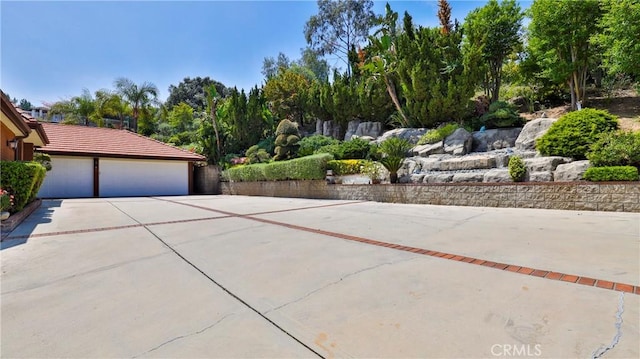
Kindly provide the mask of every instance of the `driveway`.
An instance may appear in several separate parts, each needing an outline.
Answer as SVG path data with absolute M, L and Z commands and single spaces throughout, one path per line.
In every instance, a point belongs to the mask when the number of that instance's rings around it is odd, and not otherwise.
M 187 196 L 181 197 L 90 199 L 47 201 L 1 243 L 1 357 L 181 357 L 305 358 L 309 357 L 408 358 L 576 357 L 635 358 L 640 356 L 640 214 L 461 207 L 233 196 Z

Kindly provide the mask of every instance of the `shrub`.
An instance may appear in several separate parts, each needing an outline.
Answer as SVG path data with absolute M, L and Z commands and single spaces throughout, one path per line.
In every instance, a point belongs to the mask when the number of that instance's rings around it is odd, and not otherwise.
M 303 180 L 324 179 L 326 174 L 327 162 L 334 158 L 329 154 L 319 154 L 285 161 L 238 166 L 231 168 L 223 172 L 223 178 L 233 181 L 246 181 Z
M 548 131 L 537 141 L 536 147 L 542 155 L 549 156 L 560 156 L 569 157 L 582 160 L 586 158 L 586 154 L 590 146 L 598 140 L 602 134 L 616 130 L 618 125 L 616 117 L 603 110 L 588 109 L 584 109 L 566 114 L 552 124 Z
M 332 170 L 335 175 L 346 175 L 363 173 L 365 167 L 369 161 L 365 160 L 357 159 L 350 159 L 346 160 L 332 160 L 327 163 L 328 169 Z
M 3 211 L 8 211 L 13 205 L 13 200 L 14 196 L 7 191 L 1 188 L 0 189 L 0 211 L 5 212 Z
M 246 154 L 248 164 L 265 163 L 270 161 L 271 157 L 265 150 L 261 148 L 260 149 L 258 145 L 254 145 L 247 149 Z
M 339 144 L 335 144 L 323 146 L 314 152 L 314 154 L 319 154 L 323 153 L 330 154 L 335 158 L 338 159 L 342 159 L 344 155 L 342 146 L 338 143 Z
M 271 154 L 274 152 L 275 146 L 275 137 L 267 137 L 267 138 L 260 140 L 257 144 L 257 145 L 260 149 L 264 149 L 267 153 Z
M 38 163 L 34 162 L 20 162 L 16 161 L 6 162 L 1 162 L 2 170 L 0 174 L 0 187 L 9 192 L 14 194 L 14 205 L 10 208 L 10 212 L 14 213 L 21 210 L 36 197 L 42 183 L 46 174 L 46 169 Z
M 391 157 L 400 157 L 404 158 L 409 150 L 412 146 L 407 140 L 396 137 L 392 137 L 380 143 L 380 151 L 384 154 Z
M 639 178 L 638 168 L 631 166 L 611 166 L 607 167 L 591 167 L 587 169 L 583 176 L 584 179 L 590 181 L 637 181 Z
M 526 167 L 523 160 L 518 156 L 512 156 L 509 160 L 508 166 L 509 170 L 509 174 L 511 178 L 514 182 L 520 182 L 524 181 L 526 174 Z
M 345 141 L 341 143 L 343 159 L 364 159 L 368 158 L 371 150 L 370 142 L 359 138 L 356 138 L 348 141 Z
M 640 167 L 640 132 L 635 132 L 619 131 L 617 132 L 611 132 L 603 134 L 600 139 L 593 144 L 590 148 L 590 152 L 586 155 L 592 165 L 597 167 L 612 166 L 629 166 Z
M 275 153 L 274 160 L 278 161 L 292 158 L 296 155 L 298 148 L 298 143 L 300 140 L 300 136 L 297 124 L 287 119 L 283 119 L 279 124 L 276 130 L 275 146 L 274 153 Z
M 417 144 L 419 145 L 430 144 L 436 143 L 443 140 L 454 132 L 458 128 L 459 128 L 458 124 L 454 123 L 449 123 L 436 129 L 432 129 L 427 131 L 419 140 Z
M 514 107 L 505 101 L 496 101 L 489 106 L 489 111 L 473 122 L 473 128 L 480 128 L 483 126 L 487 129 L 517 127 L 524 125 L 524 119 L 520 117 Z
M 34 156 L 33 161 L 39 163 L 45 167 L 46 171 L 50 171 L 52 168 L 50 155 L 45 153 L 39 152 L 34 152 Z
M 339 144 L 339 141 L 331 137 L 320 135 L 315 135 L 302 138 L 299 143 L 298 156 L 301 157 L 307 156 L 315 153 L 316 151 L 324 146 L 333 145 Z

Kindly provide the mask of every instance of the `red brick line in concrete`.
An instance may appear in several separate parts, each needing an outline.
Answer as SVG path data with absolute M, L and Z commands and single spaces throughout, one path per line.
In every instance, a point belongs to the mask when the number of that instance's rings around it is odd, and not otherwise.
M 334 232 L 317 229 L 260 218 L 254 216 L 260 213 L 245 215 L 168 200 L 164 200 L 170 202 L 203 209 L 223 214 L 229 216 L 241 218 L 284 227 L 288 228 L 362 243 L 429 256 L 487 267 L 510 272 L 552 280 L 556 280 L 617 291 L 640 295 L 640 286 L 636 286 L 629 284 L 608 281 L 592 278 L 544 270 L 489 261 L 481 259 L 419 248 L 385 242 Z

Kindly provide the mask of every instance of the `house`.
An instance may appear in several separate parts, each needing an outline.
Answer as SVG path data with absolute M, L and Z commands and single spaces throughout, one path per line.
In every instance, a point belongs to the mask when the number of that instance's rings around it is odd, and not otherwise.
M 0 93 L 1 100 L 0 107 L 1 111 L 0 142 L 0 150 L 1 160 L 6 161 L 29 161 L 33 159 L 34 152 L 35 148 L 42 147 L 49 143 L 48 137 L 41 123 L 32 117 L 25 114 L 21 113 L 4 93 Z
M 52 168 L 48 173 L 38 194 L 42 198 L 67 198 L 168 195 L 186 195 L 193 192 L 193 166 L 195 162 L 204 161 L 205 157 L 163 143 L 126 130 L 48 123 L 43 123 L 44 128 L 49 137 L 50 143 L 39 151 L 50 155 Z

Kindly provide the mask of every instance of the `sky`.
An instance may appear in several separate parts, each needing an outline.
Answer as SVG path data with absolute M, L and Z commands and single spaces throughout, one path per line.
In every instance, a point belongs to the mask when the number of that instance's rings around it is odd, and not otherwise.
M 299 59 L 301 49 L 307 46 L 303 32 L 306 21 L 317 12 L 317 2 L 309 0 L 288 1 L 17 1 L 1 0 L 0 8 L 0 88 L 13 98 L 29 100 L 35 107 L 80 95 L 84 87 L 92 92 L 101 89 L 113 89 L 114 79 L 125 76 L 136 83 L 151 82 L 159 88 L 161 101 L 167 98 L 169 85 L 176 85 L 185 77 L 210 77 L 228 86 L 246 90 L 263 84 L 262 65 L 264 57 L 276 57 L 281 51 L 292 60 Z M 436 0 L 392 1 L 389 5 L 398 13 L 400 23 L 404 12 L 408 11 L 416 25 L 433 26 L 438 25 Z M 484 5 L 485 0 L 469 1 L 449 0 L 452 10 L 452 17 L 462 22 L 469 11 Z M 383 14 L 386 1 L 374 1 L 374 13 Z M 328 58 L 331 66 L 342 65 L 333 55 Z M 520 1 L 523 8 L 530 4 Z

